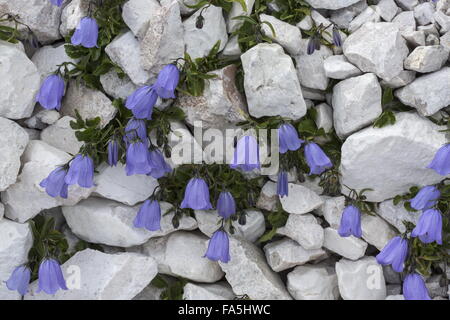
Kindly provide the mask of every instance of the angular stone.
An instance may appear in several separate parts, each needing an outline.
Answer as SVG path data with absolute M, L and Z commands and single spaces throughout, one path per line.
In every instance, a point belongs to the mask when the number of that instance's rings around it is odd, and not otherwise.
M 277 206 L 278 200 L 277 188 L 277 184 L 273 182 L 270 181 L 266 182 L 266 183 L 261 190 L 261 192 L 256 204 L 256 207 L 262 209 L 270 211 L 275 211 Z
M 238 16 L 249 16 L 252 12 L 255 1 L 256 0 L 246 0 L 242 1 L 244 2 L 246 6 L 246 11 L 239 2 L 232 2 L 232 7 L 228 15 L 227 22 L 227 27 L 228 33 L 231 33 L 235 31 L 240 28 L 240 27 L 243 23 L 243 21 L 238 19 L 232 19 Z
M 390 240 L 397 235 L 396 231 L 383 219 L 376 215 L 362 214 L 361 217 L 361 221 L 362 237 L 365 241 L 374 246 L 381 251 Z
M 424 31 L 412 31 L 410 32 L 404 32 L 403 31 L 402 36 L 407 40 L 408 44 L 415 48 L 415 47 L 420 46 L 425 46 L 426 42 L 425 35 Z
M 404 10 L 413 10 L 415 6 L 416 6 L 420 3 L 419 2 L 418 0 L 396 0 L 397 4 Z
M 59 28 L 61 35 L 65 37 L 74 29 L 78 26 L 79 22 L 83 17 L 88 16 L 90 4 L 93 5 L 89 0 L 73 0 L 69 2 L 66 1 L 66 6 L 63 8 L 61 16 L 61 24 Z
M 375 23 L 380 21 L 380 17 L 379 13 L 375 10 L 375 6 L 369 6 L 357 16 L 350 22 L 348 30 L 352 33 L 353 33 L 359 29 L 359 28 L 365 24 L 370 22 Z
M 241 51 L 240 46 L 239 48 L 238 37 L 236 36 L 233 36 L 229 37 L 228 41 L 225 47 L 222 52 L 222 55 L 232 57 L 236 57 L 236 58 L 240 56 L 242 52 Z
M 404 221 L 410 222 L 415 225 L 418 221 L 421 214 L 421 211 L 411 212 L 406 210 L 403 201 L 396 205 L 393 204 L 393 200 L 387 200 L 380 203 L 377 212 L 377 214 L 397 229 L 401 233 L 403 233 L 407 230 L 403 222 Z
M 333 110 L 329 105 L 325 103 L 322 103 L 314 107 L 315 111 L 316 109 L 316 115 L 315 122 L 318 128 L 322 128 L 327 133 L 328 133 L 332 130 L 333 126 Z
M 261 22 L 265 21 L 271 24 L 275 32 L 275 36 L 273 33 L 271 28 L 266 23 L 262 24 L 262 33 L 267 37 L 271 39 L 275 42 L 281 45 L 289 54 L 294 55 L 299 54 L 301 47 L 301 40 L 302 36 L 299 28 L 288 23 L 282 21 L 272 16 L 264 14 L 261 14 L 260 17 Z
M 290 214 L 287 221 L 285 226 L 278 229 L 277 232 L 279 234 L 284 235 L 294 240 L 299 244 L 305 249 L 310 250 L 315 249 L 319 249 L 322 247 L 324 240 L 324 231 L 314 216 L 310 214 L 300 215 L 294 214 Z
M 100 76 L 100 81 L 105 92 L 109 95 L 116 99 L 119 98 L 126 99 L 130 95 L 138 88 L 131 80 L 128 76 L 125 76 L 121 79 L 115 71 L 109 71 L 109 72 Z
M 337 0 L 333 1 L 325 0 L 306 0 L 306 2 L 310 4 L 313 8 L 320 9 L 326 9 L 335 10 L 347 7 L 352 5 L 358 2 L 360 0 Z
M 368 246 L 366 242 L 360 239 L 353 236 L 345 237 L 341 237 L 338 233 L 336 229 L 332 228 L 324 228 L 324 240 L 323 247 L 345 258 L 352 260 L 357 260 L 362 257 L 363 257 Z
M 416 30 L 416 22 L 414 16 L 414 12 L 412 11 L 406 11 L 399 13 L 392 21 L 399 29 L 402 36 L 404 36 L 413 32 Z
M 323 204 L 323 200 L 313 191 L 301 185 L 297 184 L 289 183 L 288 188 L 288 196 L 280 198 L 281 205 L 286 212 L 294 214 L 304 214 L 310 212 L 319 207 Z
M 271 268 L 276 272 L 279 272 L 296 266 L 305 264 L 311 261 L 320 260 L 327 257 L 327 255 L 325 251 L 321 249 L 317 249 L 307 250 L 305 249 L 295 241 L 285 237 L 284 239 L 269 243 L 264 248 L 266 259 Z
M 77 61 L 66 55 L 64 43 L 56 46 L 44 46 L 38 49 L 33 55 L 31 60 L 37 68 L 42 78 L 49 76 L 57 70 L 59 65 L 65 62 L 77 63 Z M 72 70 L 74 66 L 68 65 L 68 70 Z M 61 72 L 64 73 L 64 68 L 60 68 Z
M 337 300 L 339 296 L 338 280 L 334 268 L 329 266 L 299 266 L 287 275 L 287 289 L 296 300 Z
M 434 15 L 434 19 L 441 28 L 440 31 L 441 33 L 445 33 L 450 31 L 450 17 L 449 12 L 445 13 L 442 11 L 436 11 Z
M 40 130 L 44 129 L 49 125 L 54 124 L 61 116 L 58 111 L 54 109 L 52 110 L 45 109 L 41 106 L 37 106 L 34 110 L 32 116 L 24 121 L 24 124 L 28 127 L 34 129 L 40 129 Z
M 415 48 L 414 50 L 407 58 L 404 62 L 405 69 L 411 70 L 423 73 L 433 72 L 439 70 L 443 66 L 444 66 L 449 56 L 449 50 L 443 46 L 439 45 L 434 45 L 432 46 L 420 46 Z
M 381 265 L 379 265 L 374 257 L 365 257 L 357 261 L 353 261 L 342 259 L 336 263 L 336 271 L 338 279 L 339 290 L 341 295 L 344 300 L 384 300 L 386 297 L 386 286 Z
M 67 283 L 69 290 L 59 290 L 55 295 L 48 295 L 43 292 L 37 293 L 38 281 L 33 282 L 30 286 L 30 292 L 25 296 L 25 300 L 130 300 L 143 290 L 157 274 L 157 263 L 150 257 L 134 253 L 125 253 L 109 254 L 90 249 L 86 249 L 77 253 L 62 265 L 62 271 Z
M 277 115 L 291 119 L 298 119 L 302 117 L 306 114 L 306 106 L 294 66 L 291 58 L 283 52 L 282 47 L 277 44 L 270 44 L 265 43 L 259 44 L 242 54 L 241 58 L 245 74 L 244 82 L 245 92 L 247 97 L 250 114 L 255 117 L 273 116 Z
M 380 16 L 383 20 L 389 22 L 394 18 L 397 13 L 398 9 L 399 9 L 394 1 L 395 0 L 382 0 L 378 2 L 379 3 L 375 6 L 375 10 Z
M 426 38 L 425 43 L 425 45 L 430 46 L 435 46 L 440 44 L 440 40 L 439 37 L 433 34 L 429 34 Z
M 329 224 L 332 228 L 337 229 L 339 228 L 341 216 L 344 209 L 346 200 L 344 196 L 337 197 L 321 197 L 324 201 L 323 205 L 315 210 L 318 214 L 324 217 L 324 218 Z
M 40 87 L 40 76 L 36 67 L 28 58 L 24 52 L 13 45 L 5 42 L 0 42 L 0 79 L 3 79 L 0 83 L 0 92 L 3 92 L 0 96 L 0 117 L 4 117 L 12 119 L 19 119 L 31 116 L 35 105 L 35 97 Z M 0 12 L 2 12 L 1 7 L 2 4 L 0 0 Z
M 410 83 L 415 80 L 416 76 L 416 72 L 407 70 L 403 70 L 399 75 L 395 77 L 388 81 L 382 80 L 380 84 L 384 87 L 389 87 L 394 89 L 406 86 Z
M 446 49 L 450 51 L 450 32 L 447 32 L 447 33 L 440 37 L 440 44 L 446 48 Z M 450 60 L 450 57 L 449 58 Z
M 188 283 L 184 286 L 183 295 L 183 299 L 186 300 L 232 300 L 236 297 L 230 286 L 225 282 L 219 282 L 214 284 L 200 284 Z
M 414 113 L 405 112 L 396 114 L 396 123 L 382 128 L 366 128 L 348 137 L 342 147 L 342 156 L 340 169 L 341 175 L 341 183 L 353 189 L 358 190 L 369 188 L 374 189 L 365 193 L 368 201 L 380 202 L 384 200 L 407 192 L 411 186 L 433 184 L 440 181 L 444 178 L 426 166 L 430 163 L 438 149 L 447 142 L 444 133 L 438 131 L 442 128 Z
M 340 9 L 332 11 L 330 19 L 335 24 L 340 28 L 348 29 L 351 21 L 353 20 L 353 18 L 359 14 L 367 8 L 367 0 L 361 0 L 350 6 Z
M 54 124 L 48 127 L 41 132 L 41 139 L 50 145 L 71 154 L 77 154 L 83 144 L 82 142 L 78 141 L 75 135 L 75 131 L 70 127 L 70 122 L 76 120 L 69 116 L 65 116 L 60 119 Z
M 292 299 L 285 287 L 278 274 L 272 271 L 266 262 L 263 254 L 260 249 L 246 240 L 230 237 L 230 252 L 231 260 L 227 263 L 219 262 L 220 266 L 225 273 L 225 277 L 230 284 L 234 292 L 237 296 L 246 295 L 253 300 L 290 300 Z
M 435 7 L 433 3 L 429 2 L 424 2 L 414 7 L 414 15 L 416 20 L 419 25 L 427 25 L 431 23 L 434 23 L 434 19 Z
M 362 74 L 361 70 L 360 70 L 352 64 L 348 62 L 344 55 L 334 55 L 329 57 L 324 60 L 324 64 L 325 76 L 329 78 L 341 80 L 360 75 Z
M 157 0 L 131 0 L 126 2 L 123 6 L 122 11 L 122 16 L 124 21 L 136 37 L 141 39 L 147 29 L 153 15 L 155 11 L 159 10 L 161 6 Z
M 177 0 L 180 8 L 181 15 L 184 16 L 190 15 L 190 14 L 196 10 L 197 9 L 187 7 L 186 5 L 193 6 L 197 4 L 199 2 L 196 0 Z M 162 6 L 167 6 L 174 0 L 161 0 L 159 1 Z
M 445 67 L 440 70 L 420 77 L 416 79 L 406 86 L 396 91 L 395 94 L 403 104 L 416 108 L 421 115 L 428 116 L 432 115 L 450 104 L 450 81 L 447 80 L 450 78 L 450 67 Z
M 213 283 L 218 281 L 223 277 L 223 273 L 218 263 L 207 259 L 204 255 L 208 246 L 208 238 L 202 234 L 179 231 L 165 237 L 152 239 L 142 246 L 143 253 L 155 259 L 158 264 L 158 272 L 164 274 L 180 277 L 198 282 Z
M 311 17 L 312 16 L 305 16 L 296 26 L 302 30 L 306 30 L 304 31 L 310 30 L 313 26 L 313 21 Z
M 403 69 L 403 61 L 409 53 L 405 40 L 401 37 L 400 32 L 396 24 L 392 23 L 383 22 L 381 23 L 367 23 L 355 32 L 351 34 L 343 44 L 343 51 L 348 60 L 364 72 L 373 72 L 379 77 L 388 81 L 399 74 Z M 378 45 L 383 42 L 382 46 Z

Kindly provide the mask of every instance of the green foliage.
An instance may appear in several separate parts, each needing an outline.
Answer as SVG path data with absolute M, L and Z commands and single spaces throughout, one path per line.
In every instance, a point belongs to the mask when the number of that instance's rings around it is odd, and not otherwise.
M 394 197 L 393 202 L 394 205 L 398 205 L 400 202 L 404 201 L 403 205 L 406 210 L 410 212 L 415 212 L 418 210 L 413 209 L 410 204 L 409 200 L 410 200 L 415 197 L 415 196 L 418 192 L 420 189 L 419 187 L 415 186 L 414 186 L 409 189 L 409 192 L 403 195 L 398 195 Z
M 384 88 L 382 96 L 382 105 L 384 110 L 378 118 L 374 122 L 373 127 L 380 128 L 390 125 L 393 125 L 396 121 L 395 112 L 406 111 L 410 110 L 410 108 L 402 104 L 393 94 L 393 88 Z
M 376 203 L 366 201 L 367 197 L 363 194 L 369 191 L 373 191 L 373 189 L 369 188 L 365 188 L 360 190 L 359 192 L 344 185 L 346 188 L 350 190 L 348 198 L 346 198 L 347 205 L 351 204 L 355 206 L 363 213 L 370 215 L 374 215 L 374 214 L 376 210 Z
M 247 7 L 245 1 L 243 0 L 208 0 L 210 1 L 204 0 L 200 1 L 194 5 L 189 5 L 183 2 L 186 7 L 193 9 L 200 9 L 207 6 L 212 5 L 217 7 L 221 7 L 225 11 L 228 13 L 230 12 L 233 4 L 235 2 L 240 4 L 243 10 L 243 11 L 247 11 Z
M 188 282 L 187 280 L 182 278 L 178 278 L 174 281 L 167 281 L 159 274 L 151 281 L 151 285 L 156 286 L 154 287 L 161 289 L 165 289 L 161 293 L 160 298 L 163 300 L 183 300 L 184 287 Z
M 275 17 L 290 24 L 295 25 L 302 20 L 307 16 L 311 15 L 311 9 L 310 5 L 306 2 L 302 0 L 275 0 L 274 3 L 279 7 L 279 11 L 267 12 L 265 13 L 269 13 Z
M 39 45 L 37 40 L 36 37 L 28 25 L 25 24 L 20 21 L 19 16 L 12 15 L 7 13 L 3 14 L 0 13 L 0 40 L 6 41 L 15 44 L 19 42 L 20 40 L 24 41 L 28 41 L 31 45 L 35 46 Z M 20 26 L 26 27 L 27 31 L 25 34 L 18 30 Z
M 284 211 L 278 202 L 277 211 L 269 212 L 264 212 L 265 217 L 266 221 L 266 232 L 260 237 L 258 241 L 262 243 L 272 240 L 275 235 L 278 228 L 282 227 L 286 224 L 289 214 Z

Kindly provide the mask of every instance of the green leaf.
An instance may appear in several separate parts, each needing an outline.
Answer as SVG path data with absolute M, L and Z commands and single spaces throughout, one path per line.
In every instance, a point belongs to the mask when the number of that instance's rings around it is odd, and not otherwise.
M 384 106 L 390 103 L 394 100 L 393 89 L 391 88 L 386 88 L 383 93 L 382 98 L 382 105 Z
M 393 112 L 388 110 L 389 111 L 384 111 L 375 121 L 373 125 L 373 127 L 380 128 L 384 127 L 388 125 L 392 125 L 396 122 L 396 118 L 394 113 Z
M 271 230 L 265 233 L 259 238 L 258 242 L 263 243 L 271 240 L 276 234 L 277 228 L 273 227 Z

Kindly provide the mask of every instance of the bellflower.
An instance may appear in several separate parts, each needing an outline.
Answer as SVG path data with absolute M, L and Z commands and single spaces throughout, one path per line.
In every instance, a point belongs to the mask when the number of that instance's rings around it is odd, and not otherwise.
M 52 197 L 57 197 L 59 196 L 66 199 L 68 196 L 68 184 L 64 181 L 67 174 L 67 170 L 62 167 L 58 167 L 51 172 L 48 177 L 41 181 L 40 185 L 43 189 L 44 187 L 47 194 Z
M 127 176 L 135 174 L 146 174 L 150 172 L 152 168 L 149 162 L 149 154 L 148 156 L 149 151 L 147 146 L 142 142 L 131 142 L 127 148 L 126 157 L 126 172 Z
M 66 176 L 65 181 L 68 185 L 72 185 L 77 184 L 84 188 L 90 188 L 94 185 L 93 181 L 94 173 L 94 165 L 93 161 L 89 156 L 85 155 L 78 154 L 71 162 Z
M 68 290 L 63 275 L 61 268 L 59 264 L 56 260 L 52 259 L 46 259 L 39 265 L 38 278 L 39 276 L 38 283 L 38 288 L 37 292 L 43 291 L 49 294 L 55 294 L 59 289 Z
M 320 41 L 317 36 L 318 35 L 313 35 L 309 40 L 307 46 L 307 54 L 310 55 L 314 53 L 314 51 L 319 50 L 320 50 Z
M 434 209 L 428 209 L 422 213 L 416 226 L 413 230 L 411 234 L 412 237 L 418 237 L 424 243 L 431 243 L 435 240 L 438 244 L 442 244 L 442 218 L 441 214 L 438 210 Z
M 64 0 L 50 0 L 50 2 L 54 5 L 59 6 L 57 7 L 61 7 L 62 4 Z
M 63 79 L 60 75 L 55 74 L 47 77 L 42 84 L 38 93 L 36 97 L 36 101 L 39 102 L 42 107 L 46 109 L 53 109 L 60 110 L 61 106 L 62 97 L 64 96 L 65 88 L 65 83 Z
M 431 300 L 423 278 L 417 273 L 414 272 L 407 275 L 406 276 L 403 283 L 403 293 L 405 300 Z
M 124 141 L 127 146 L 130 142 L 139 138 L 141 142 L 146 143 L 148 142 L 147 129 L 145 121 L 141 119 L 137 119 L 133 118 L 128 121 L 128 122 L 125 128 L 125 130 Z
M 203 179 L 199 178 L 191 178 L 186 187 L 185 192 L 184 198 L 181 204 L 181 208 L 190 208 L 194 210 L 207 210 L 212 209 L 212 204 L 211 206 L 210 200 L 209 189 L 207 183 Z
M 74 33 L 71 38 L 71 43 L 74 45 L 81 45 L 86 48 L 90 48 L 97 47 L 98 33 L 98 25 L 95 19 L 88 17 L 83 17 L 76 28 Z
M 161 211 L 160 206 L 158 201 L 154 200 L 146 200 L 140 208 L 134 221 L 134 227 L 139 228 L 144 228 L 150 231 L 156 231 L 161 229 L 160 221 L 161 219 Z
M 310 169 L 310 174 L 315 174 L 317 175 L 332 167 L 333 165 L 327 155 L 323 151 L 316 143 L 311 142 L 306 144 L 305 149 L 305 155 L 306 161 Z
M 6 282 L 6 285 L 9 290 L 16 290 L 23 296 L 27 293 L 30 280 L 31 276 L 31 272 L 29 268 L 25 266 L 20 266 L 15 268 L 10 277 Z
M 164 157 L 160 151 L 159 149 L 155 148 L 151 149 L 148 155 L 149 157 L 149 163 L 151 167 L 151 171 L 150 171 L 149 175 L 156 179 L 158 179 L 162 177 L 167 173 L 172 171 L 172 169 L 169 164 L 165 161 Z
M 445 176 L 449 174 L 450 174 L 450 143 L 441 147 L 436 153 L 432 162 L 426 167 L 434 170 L 441 175 Z
M 386 245 L 376 257 L 378 263 L 382 265 L 392 265 L 393 270 L 397 272 L 403 272 L 404 264 L 406 258 L 408 253 L 408 244 L 407 240 L 399 236 L 396 236 L 389 241 Z
M 237 143 L 232 163 L 231 162 L 230 167 L 234 169 L 239 168 L 245 171 L 252 171 L 253 169 L 260 168 L 259 149 L 258 144 L 255 137 L 247 135 L 240 138 L 240 139 Z
M 437 201 L 440 196 L 440 192 L 437 188 L 436 186 L 424 186 L 411 201 L 410 203 L 412 208 L 416 209 L 417 210 L 425 210 L 431 208 L 435 205 Z
M 229 262 L 230 258 L 229 249 L 229 240 L 228 236 L 226 232 L 221 230 L 217 230 L 210 239 L 205 257 L 213 261 L 220 261 L 225 263 Z
M 116 166 L 118 162 L 119 146 L 119 144 L 117 140 L 113 139 L 109 141 L 108 146 L 108 164 L 111 166 Z
M 352 235 L 358 238 L 362 237 L 361 222 L 361 214 L 358 208 L 354 205 L 350 205 L 345 208 L 341 217 L 340 225 L 338 231 L 339 235 L 342 237 L 348 237 Z
M 236 204 L 234 198 L 231 193 L 227 191 L 222 191 L 219 195 L 217 203 L 217 211 L 219 215 L 225 219 L 229 218 L 232 215 L 236 213 Z
M 175 93 L 174 93 L 179 81 L 179 71 L 177 67 L 173 64 L 168 64 L 161 70 L 153 87 L 159 97 L 166 99 L 175 98 Z
M 131 110 L 135 118 L 140 119 L 144 119 L 151 120 L 151 116 L 153 111 L 153 108 L 157 101 L 158 96 L 156 92 L 152 86 L 143 86 L 135 91 L 129 96 L 128 96 L 126 100 L 125 105 L 129 110 Z
M 278 175 L 277 184 L 277 194 L 281 197 L 288 196 L 288 173 L 285 171 L 280 171 Z
M 333 44 L 338 47 L 341 47 L 342 45 L 342 40 L 339 29 L 335 27 L 333 27 L 333 33 L 332 31 L 333 40 Z
M 280 126 L 278 130 L 279 140 L 279 152 L 282 154 L 286 153 L 288 150 L 295 151 L 299 149 L 301 145 L 304 141 L 300 139 L 299 139 L 297 131 L 291 124 L 287 123 L 285 123 Z

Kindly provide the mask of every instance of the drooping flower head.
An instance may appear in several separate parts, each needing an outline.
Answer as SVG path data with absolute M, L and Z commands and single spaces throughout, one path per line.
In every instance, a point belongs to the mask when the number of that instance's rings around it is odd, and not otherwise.
M 144 143 L 148 143 L 147 129 L 146 124 L 144 120 L 140 119 L 131 118 L 128 122 L 125 128 L 125 134 L 123 138 L 124 141 L 127 147 L 130 142 L 131 142 L 137 139 Z
M 119 152 L 119 142 L 115 139 L 113 139 L 109 141 L 108 146 L 108 164 L 111 166 L 116 166 L 118 162 Z
M 431 243 L 435 241 L 439 244 L 442 244 L 442 216 L 439 210 L 433 209 L 428 209 L 422 213 L 416 226 L 413 230 L 411 234 L 412 237 L 418 237 L 424 243 Z
M 64 181 L 67 174 L 67 170 L 62 167 L 58 167 L 51 172 L 48 177 L 44 179 L 40 182 L 40 186 L 45 189 L 47 194 L 52 197 L 57 197 L 59 196 L 66 199 L 68 196 L 68 184 Z
M 95 19 L 88 17 L 83 17 L 76 28 L 74 33 L 71 38 L 71 43 L 74 45 L 80 45 L 86 48 L 90 48 L 97 47 L 98 33 L 98 25 Z
M 92 158 L 87 155 L 78 154 L 70 163 L 69 169 L 65 177 L 65 181 L 68 185 L 72 185 L 77 184 L 81 187 L 86 188 L 91 188 L 94 184 L 93 180 L 94 174 L 94 164 Z
M 150 231 L 156 231 L 161 229 L 160 220 L 161 222 L 161 209 L 158 201 L 154 200 L 146 200 L 140 208 L 134 221 L 134 226 L 137 228 L 144 228 Z
M 396 236 L 390 240 L 382 250 L 376 257 L 378 263 L 382 265 L 392 265 L 393 270 L 397 272 L 403 272 L 404 264 L 406 258 L 408 253 L 408 244 L 407 240 L 399 236 Z
M 333 44 L 338 47 L 341 47 L 342 45 L 342 40 L 339 29 L 334 26 L 333 29 L 332 35 L 333 37 Z
M 30 280 L 31 276 L 31 272 L 29 268 L 25 266 L 21 265 L 23 266 L 16 267 L 12 273 L 10 277 L 6 282 L 6 285 L 9 290 L 16 290 L 23 296 L 27 293 Z
M 436 153 L 432 162 L 426 167 L 434 170 L 441 175 L 445 176 L 450 174 L 450 143 L 441 147 Z
M 235 169 L 239 168 L 245 171 L 251 171 L 254 169 L 260 168 L 259 149 L 257 141 L 252 135 L 247 135 L 240 138 L 235 149 L 233 160 L 229 167 Z
M 64 0 L 50 0 L 50 2 L 54 5 L 59 6 L 57 7 L 61 7 Z
M 156 92 L 152 86 L 143 86 L 135 91 L 129 96 L 128 96 L 126 100 L 125 105 L 129 110 L 131 110 L 135 118 L 140 119 L 144 119 L 151 120 L 154 105 L 156 104 L 158 96 Z
M 407 275 L 406 276 L 403 283 L 403 295 L 406 300 L 431 300 L 423 278 L 418 274 L 414 272 Z
M 60 110 L 61 106 L 62 97 L 64 96 L 65 88 L 65 84 L 64 80 L 59 74 L 54 74 L 47 77 L 44 81 L 36 97 L 36 101 L 39 102 L 42 107 L 46 109 L 53 109 Z
M 140 141 L 136 141 L 130 143 L 127 148 L 126 155 L 126 173 L 128 176 L 136 174 L 148 174 L 152 168 L 149 162 L 149 151 L 147 145 Z
M 421 189 L 411 201 L 411 207 L 417 210 L 425 210 L 433 207 L 437 202 L 440 196 L 440 192 L 436 186 L 426 186 Z
M 164 99 L 175 98 L 175 90 L 178 84 L 179 80 L 180 73 L 176 65 L 172 64 L 168 64 L 161 70 L 153 87 L 156 92 L 158 96 Z
M 362 237 L 361 220 L 361 214 L 358 208 L 354 205 L 350 205 L 345 208 L 341 217 L 340 225 L 338 231 L 339 235 L 342 237 L 348 237 L 352 235 L 358 238 Z
M 310 37 L 307 46 L 307 53 L 308 55 L 312 55 L 316 50 L 320 50 L 320 40 L 318 35 L 316 34 L 314 34 L 314 35 Z
M 149 154 L 149 163 L 151 167 L 151 171 L 150 171 L 149 175 L 156 179 L 158 179 L 162 177 L 167 173 L 168 173 L 172 171 L 172 169 L 169 164 L 165 161 L 164 157 L 160 150 L 156 148 L 151 148 Z
M 199 178 L 191 178 L 188 183 L 185 190 L 184 198 L 181 204 L 180 208 L 190 208 L 194 210 L 208 210 L 213 208 L 210 202 L 210 198 L 209 189 L 207 183 L 203 179 Z
M 319 175 L 327 169 L 331 168 L 333 165 L 327 155 L 323 151 L 316 143 L 311 142 L 306 144 L 304 153 L 305 155 L 306 161 L 310 169 L 310 175 L 313 174 Z
M 229 240 L 228 235 L 225 231 L 221 230 L 217 230 L 210 239 L 205 257 L 213 261 L 220 261 L 225 263 L 229 262 L 230 258 L 229 249 Z
M 278 175 L 277 184 L 277 194 L 281 197 L 288 196 L 288 173 L 285 171 L 280 171 Z
M 219 215 L 225 219 L 229 218 L 232 215 L 236 213 L 236 205 L 235 200 L 231 193 L 228 191 L 224 191 L 219 194 L 219 195 L 217 203 L 217 211 Z
M 37 292 L 43 291 L 48 294 L 55 294 L 59 289 L 68 290 L 63 275 L 61 268 L 59 264 L 56 260 L 52 259 L 46 259 L 41 262 L 39 267 L 38 276 L 39 277 L 38 282 L 38 288 Z
M 297 131 L 292 125 L 288 123 L 285 123 L 280 126 L 278 130 L 279 140 L 279 152 L 282 154 L 286 153 L 288 150 L 293 151 L 295 151 L 299 149 L 301 145 L 304 141 L 300 139 L 299 138 Z

